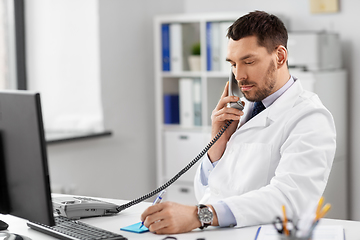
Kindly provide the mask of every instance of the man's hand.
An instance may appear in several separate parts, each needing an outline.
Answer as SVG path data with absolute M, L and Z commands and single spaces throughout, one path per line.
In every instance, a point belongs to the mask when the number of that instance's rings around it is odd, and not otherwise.
M 232 108 L 227 108 L 227 103 L 239 101 L 239 98 L 234 96 L 228 96 L 228 88 L 229 82 L 227 82 L 226 86 L 220 99 L 217 105 L 213 111 L 211 116 L 212 122 L 212 130 L 211 135 L 213 139 L 216 135 L 225 124 L 229 120 L 234 120 L 233 122 L 223 134 L 217 142 L 209 149 L 208 153 L 209 159 L 213 162 L 219 160 L 224 152 L 226 147 L 226 143 L 227 143 L 230 137 L 235 131 L 239 122 L 240 118 L 244 113 L 238 109 Z
M 197 207 L 184 205 L 172 202 L 164 202 L 151 206 L 145 210 L 141 216 L 141 221 L 144 221 L 144 225 L 152 232 L 159 234 L 171 234 L 188 232 L 201 226 L 201 222 L 199 220 L 197 216 Z M 217 226 L 217 219 L 214 215 L 214 223 L 215 225 L 215 217 Z M 216 214 L 212 208 L 215 216 Z

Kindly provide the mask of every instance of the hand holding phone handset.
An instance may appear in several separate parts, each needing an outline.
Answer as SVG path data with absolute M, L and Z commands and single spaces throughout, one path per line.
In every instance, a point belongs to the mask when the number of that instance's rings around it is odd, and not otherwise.
M 240 118 L 243 114 L 242 110 L 244 109 L 243 103 L 242 103 L 240 98 L 242 95 L 236 79 L 232 71 L 230 73 L 229 80 L 217 105 L 213 111 L 211 116 L 212 124 L 211 136 L 214 137 L 217 133 L 229 120 L 234 121 L 235 124 L 232 124 L 226 131 L 216 144 L 209 150 L 208 154 L 210 161 L 215 162 L 221 158 L 226 148 L 226 145 L 228 141 L 237 128 Z
M 123 210 L 141 202 L 155 195 L 164 190 L 172 184 L 186 172 L 204 156 L 208 151 L 223 134 L 233 121 L 234 120 L 226 120 L 225 123 L 217 133 L 206 147 L 187 165 L 175 175 L 175 176 L 159 187 L 151 192 L 120 206 L 117 207 L 117 211 L 119 212 Z M 234 96 L 238 96 L 240 99 L 240 90 L 237 85 L 237 82 L 231 71 L 230 79 L 233 81 L 230 86 L 230 80 L 229 83 L 229 94 L 234 94 Z M 237 109 L 242 110 L 243 106 L 239 98 L 239 100 L 233 104 Z M 220 101 L 223 99 L 225 91 L 224 92 Z M 230 90 L 231 87 L 231 92 Z

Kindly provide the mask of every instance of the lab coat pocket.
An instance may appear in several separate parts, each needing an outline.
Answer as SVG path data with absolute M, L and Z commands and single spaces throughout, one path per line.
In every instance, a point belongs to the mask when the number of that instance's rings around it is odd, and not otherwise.
M 237 148 L 232 151 L 231 157 L 233 162 L 232 175 L 233 180 L 232 183 L 232 190 L 237 192 L 241 194 L 254 190 L 258 189 L 268 184 L 269 181 L 268 176 L 271 159 L 271 145 L 262 143 L 241 143 Z

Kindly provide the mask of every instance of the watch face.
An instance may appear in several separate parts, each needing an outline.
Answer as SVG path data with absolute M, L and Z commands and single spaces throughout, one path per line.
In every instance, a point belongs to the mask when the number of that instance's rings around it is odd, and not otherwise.
M 209 223 L 212 221 L 213 217 L 213 213 L 206 208 L 202 208 L 199 213 L 199 217 L 202 222 Z

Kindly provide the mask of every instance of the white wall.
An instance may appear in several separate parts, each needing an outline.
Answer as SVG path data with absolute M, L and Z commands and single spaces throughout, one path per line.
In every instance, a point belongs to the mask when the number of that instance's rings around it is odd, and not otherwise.
M 349 118 L 349 144 L 349 151 L 350 155 L 349 168 L 350 218 L 354 220 L 360 220 L 360 183 L 360 174 L 357 173 L 360 169 L 360 163 L 359 159 L 360 153 L 360 148 L 358 147 L 360 140 L 360 127 L 358 123 L 360 120 L 360 111 L 357 111 L 356 103 L 360 103 L 360 94 L 356 93 L 360 88 L 360 54 L 360 32 L 358 29 L 360 1 L 354 0 L 340 0 L 340 12 L 332 14 L 317 14 L 315 15 L 310 13 L 309 1 L 299 0 L 274 0 L 270 1 L 266 0 L 257 0 L 253 1 L 241 0 L 224 0 L 220 1 L 196 0 L 185 0 L 185 12 L 189 13 L 206 12 L 223 12 L 232 11 L 247 12 L 255 10 L 262 10 L 276 14 L 281 14 L 285 16 L 289 19 L 289 31 L 306 31 L 310 30 L 319 31 L 323 30 L 332 31 L 339 33 L 342 40 L 342 45 L 344 68 L 348 71 L 349 81 L 349 94 L 348 98 L 349 102 L 349 109 L 353 108 L 355 111 L 350 111 Z
M 109 167 L 110 176 L 105 176 L 115 189 L 111 195 L 126 198 L 132 198 L 137 197 L 152 190 L 156 185 L 155 132 L 154 82 L 153 25 L 153 17 L 158 14 L 183 12 L 183 1 L 154 0 L 150 1 L 142 0 L 123 1 L 115 0 L 99 0 L 100 14 L 100 46 L 102 91 L 104 107 L 105 125 L 114 131 L 114 139 L 109 147 L 113 148 L 113 155 L 109 155 L 109 159 L 118 164 Z
M 53 186 L 63 186 L 76 194 L 131 199 L 147 193 L 156 187 L 156 171 L 154 131 L 155 121 L 154 107 L 153 18 L 154 14 L 183 12 L 183 1 L 154 0 L 150 1 L 142 0 L 123 1 L 117 0 L 56 0 L 48 1 L 35 0 L 27 2 L 26 14 L 33 16 L 41 13 L 42 4 L 60 11 L 54 16 L 46 16 L 52 19 L 57 18 L 59 22 L 69 23 L 68 16 L 74 21 L 69 28 L 79 27 L 78 31 L 63 36 L 54 28 L 43 29 L 37 41 L 50 37 L 49 33 L 58 36 L 52 43 L 55 51 L 60 55 L 59 44 L 69 45 L 69 38 L 74 38 L 74 43 L 78 44 L 82 42 L 84 46 L 77 46 L 82 49 L 90 44 L 88 55 L 82 56 L 73 55 L 73 59 L 67 59 L 61 58 L 60 64 L 70 64 L 64 73 L 54 65 L 50 72 L 45 65 L 39 66 L 28 65 L 28 71 L 32 72 L 34 68 L 43 70 L 48 80 L 47 84 L 51 87 L 56 87 L 51 79 L 66 75 L 71 77 L 73 71 L 91 75 L 101 83 L 100 93 L 103 110 L 105 128 L 113 131 L 113 136 L 96 139 L 54 144 L 48 146 L 48 153 L 51 182 Z M 33 55 L 40 54 L 49 54 L 39 44 L 35 43 L 37 49 L 28 49 Z M 28 35 L 35 34 L 34 28 L 45 25 L 37 21 L 26 30 Z M 85 93 L 89 90 L 85 84 L 79 91 Z M 98 32 L 98 36 L 91 36 L 87 30 L 91 33 Z M 67 27 L 61 27 L 60 31 L 65 31 Z M 94 61 L 100 64 L 93 65 Z M 72 89 L 70 84 L 68 91 Z
M 344 61 L 344 67 L 349 73 L 349 93 L 350 106 L 356 109 L 355 104 L 360 102 L 360 94 L 355 94 L 360 88 L 360 68 L 356 67 L 360 64 L 360 31 L 357 30 L 358 12 L 360 8 L 360 1 L 354 0 L 340 0 L 340 13 L 310 15 L 309 1 L 299 0 L 256 0 L 252 1 L 240 0 L 185 0 L 179 1 L 157 0 L 135 0 L 131 1 L 109 0 L 98 0 L 99 16 L 100 72 L 101 90 L 105 127 L 112 130 L 115 134 L 108 138 L 89 140 L 52 145 L 48 147 L 50 172 L 52 183 L 69 186 L 76 185 L 76 193 L 89 195 L 130 199 L 149 191 L 155 186 L 154 96 L 153 61 L 153 31 L 152 16 L 156 14 L 169 13 L 225 12 L 230 11 L 248 12 L 257 9 L 285 15 L 290 19 L 289 30 L 331 30 L 339 33 L 343 42 L 342 46 Z M 351 215 L 352 219 L 360 220 L 360 206 L 356 203 L 360 202 L 360 174 L 356 174 L 360 167 L 360 163 L 357 159 L 360 154 L 360 149 L 356 146 L 360 139 L 360 126 L 355 123 L 360 122 L 360 111 L 355 111 L 350 114 L 350 171 Z M 84 4 L 87 0 L 76 0 Z M 69 8 L 74 5 L 70 3 Z

